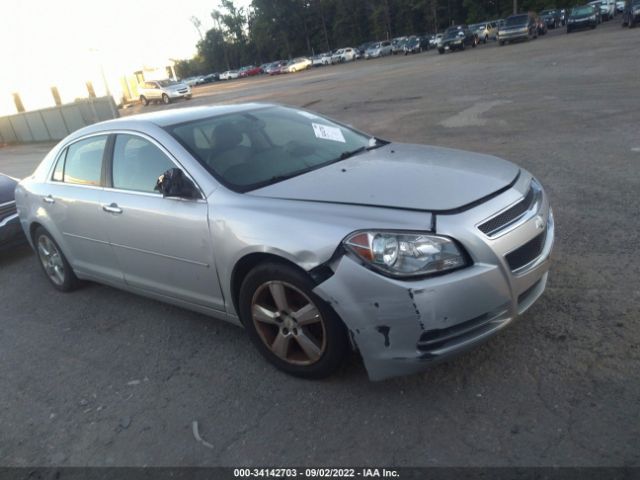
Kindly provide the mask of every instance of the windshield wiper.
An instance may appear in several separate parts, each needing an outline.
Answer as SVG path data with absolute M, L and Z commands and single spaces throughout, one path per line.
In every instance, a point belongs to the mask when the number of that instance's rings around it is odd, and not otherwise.
M 356 149 L 355 150 L 342 152 L 338 158 L 340 160 L 344 160 L 367 150 L 368 147 L 363 146 Z
M 384 141 L 374 137 L 376 143 L 372 145 L 360 147 L 351 151 L 345 151 L 339 156 L 338 160 L 343 160 L 349 158 L 365 151 L 368 151 L 379 148 L 389 143 L 389 142 Z

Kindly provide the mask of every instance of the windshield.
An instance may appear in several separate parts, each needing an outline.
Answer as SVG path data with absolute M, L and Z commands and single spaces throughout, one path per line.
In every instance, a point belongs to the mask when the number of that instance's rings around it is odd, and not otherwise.
M 546 11 L 542 11 L 541 14 L 543 16 L 549 15 L 553 15 L 555 12 L 555 10 L 544 10 Z
M 452 38 L 456 37 L 461 33 L 463 36 L 464 34 L 465 33 L 461 30 L 457 29 L 450 29 L 452 30 L 447 30 L 447 32 L 445 32 L 445 38 Z
M 506 19 L 505 25 L 507 26 L 511 26 L 520 25 L 528 23 L 528 16 L 526 15 L 519 15 L 515 16 L 512 16 Z
M 167 79 L 166 80 L 162 80 L 158 81 L 158 83 L 161 87 L 165 87 L 178 84 L 179 83 L 173 80 Z
M 219 116 L 172 126 L 166 128 L 203 166 L 224 184 L 236 191 L 244 192 L 265 186 L 324 166 L 361 151 L 381 145 L 375 139 L 312 113 L 285 107 L 265 107 L 254 110 Z
M 571 15 L 579 16 L 584 15 L 589 15 L 594 13 L 593 7 L 589 6 L 580 6 L 582 7 L 577 7 L 572 10 Z

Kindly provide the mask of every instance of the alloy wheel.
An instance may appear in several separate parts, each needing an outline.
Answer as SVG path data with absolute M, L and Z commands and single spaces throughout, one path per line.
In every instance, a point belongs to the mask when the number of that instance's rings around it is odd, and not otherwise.
M 52 240 L 47 235 L 41 235 L 38 239 L 37 247 L 38 255 L 45 271 L 53 283 L 59 286 L 63 284 L 65 279 L 65 271 L 62 257 L 58 249 Z
M 281 281 L 268 281 L 256 289 L 251 302 L 251 314 L 254 326 L 260 338 L 273 354 L 290 364 L 299 365 L 311 365 L 320 360 L 327 347 L 327 337 L 324 320 L 318 308 L 308 296 L 299 289 L 289 283 Z

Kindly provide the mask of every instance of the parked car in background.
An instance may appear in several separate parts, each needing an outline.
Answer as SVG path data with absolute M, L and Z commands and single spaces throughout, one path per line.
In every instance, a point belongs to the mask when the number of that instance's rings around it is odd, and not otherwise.
M 478 37 L 465 25 L 458 25 L 447 28 L 444 35 L 440 42 L 438 49 L 439 54 L 443 54 L 448 51 L 463 50 L 468 46 L 475 47 L 478 43 Z
M 526 40 L 538 38 L 538 17 L 531 13 L 524 14 L 512 15 L 505 20 L 505 24 L 499 28 L 498 37 L 499 45 L 503 45 L 508 42 L 519 40 Z
M 477 36 L 479 41 L 486 44 L 488 40 L 496 40 L 498 28 L 496 23 L 492 22 L 481 22 L 483 23 L 474 24 L 469 26 L 469 29 Z
M 312 112 L 269 104 L 238 104 L 173 110 L 120 118 L 79 129 L 63 140 L 47 155 L 33 175 L 19 182 L 15 194 L 21 223 L 45 277 L 54 290 L 69 292 L 84 278 L 187 308 L 243 327 L 265 360 L 288 374 L 310 378 L 326 377 L 339 369 L 352 348 L 358 350 L 373 381 L 417 372 L 484 342 L 513 323 L 541 297 L 547 284 L 555 227 L 549 199 L 540 182 L 524 168 L 494 156 L 431 146 L 387 142 Z M 235 342 L 224 347 L 245 356 L 244 345 Z
M 19 180 L 0 173 L 0 249 L 4 249 L 26 241 L 21 227 L 14 196 L 14 192 Z
M 286 66 L 286 73 L 293 73 L 304 70 L 310 68 L 312 64 L 311 60 L 305 57 L 297 57 L 289 62 Z
M 255 76 L 261 74 L 262 72 L 261 68 L 256 66 L 250 65 L 251 66 L 246 66 L 241 68 L 239 71 L 239 75 L 242 79 L 243 78 L 251 76 Z
M 622 22 L 623 26 L 627 26 L 631 28 L 635 27 L 640 21 L 640 0 L 627 0 L 625 6 L 623 13 L 623 17 Z
M 407 40 L 404 46 L 404 54 L 406 55 L 410 53 L 418 53 L 429 50 L 430 46 L 428 37 L 424 36 L 410 36 Z
M 548 32 L 548 28 L 544 20 L 540 17 L 536 15 L 536 19 L 538 28 L 538 35 L 544 35 Z
M 616 11 L 619 13 L 623 13 L 625 8 L 625 0 L 617 0 L 616 3 Z
M 566 25 L 566 21 L 568 16 L 568 10 L 563 8 L 557 10 L 559 14 L 561 22 L 561 25 L 564 26 Z
M 601 21 L 607 21 L 613 18 L 615 11 L 615 4 L 611 4 L 606 0 L 596 0 L 588 3 L 588 5 L 591 5 L 598 9 L 601 17 Z
M 231 70 L 230 72 L 229 70 L 228 76 L 230 80 L 233 79 L 238 79 L 240 75 L 239 71 L 237 70 Z
M 391 55 L 392 51 L 391 42 L 389 41 L 384 41 L 380 42 L 377 42 L 371 45 L 365 52 L 365 59 L 376 58 Z
M 182 82 L 180 83 L 182 83 L 189 86 L 190 87 L 195 86 L 199 77 L 193 76 L 179 80 Z
M 560 11 L 556 9 L 552 9 L 548 10 L 544 10 L 540 12 L 539 16 L 545 23 L 547 27 L 551 29 L 555 29 L 562 26 L 562 21 Z
M 184 83 L 169 79 L 154 81 L 145 81 L 138 85 L 138 92 L 141 103 L 145 106 L 151 101 L 161 101 L 165 104 L 169 104 L 174 100 L 181 98 L 190 99 L 192 95 L 191 87 Z
M 359 59 L 364 58 L 365 54 L 365 51 L 372 45 L 377 42 L 366 42 L 357 47 L 357 58 Z
M 331 64 L 348 62 L 356 60 L 356 49 L 349 47 L 343 48 L 337 50 L 331 57 Z
M 430 43 L 431 48 L 437 48 L 443 36 L 443 34 L 441 33 L 437 33 L 439 34 L 432 35 L 429 41 Z
M 597 6 L 589 5 L 574 7 L 571 11 L 570 15 L 568 16 L 566 29 L 568 34 L 578 29 L 587 28 L 595 29 L 598 23 L 597 16 Z
M 210 73 L 212 74 L 205 75 L 203 78 L 203 84 L 212 83 L 219 80 L 219 75 L 216 73 Z
M 332 55 L 331 52 L 326 52 L 319 54 L 312 58 L 312 66 L 330 65 L 332 62 L 331 57 L 332 59 Z
M 404 36 L 403 37 L 399 37 L 395 38 L 391 41 L 391 52 L 395 55 L 404 51 L 404 46 L 408 38 L 408 37 Z
M 270 76 L 275 75 L 286 73 L 288 62 L 283 60 L 280 60 L 275 62 L 271 64 L 266 73 L 268 73 Z

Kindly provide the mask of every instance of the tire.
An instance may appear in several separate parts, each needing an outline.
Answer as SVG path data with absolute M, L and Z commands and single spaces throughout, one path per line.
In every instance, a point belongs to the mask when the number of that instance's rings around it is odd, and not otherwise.
M 251 340 L 266 360 L 285 373 L 302 378 L 317 379 L 329 376 L 341 366 L 349 350 L 349 343 L 346 329 L 333 309 L 312 291 L 315 285 L 305 273 L 283 263 L 269 262 L 257 266 L 246 276 L 241 285 L 239 297 L 239 315 Z M 306 309 L 303 314 L 298 313 Z
M 162 103 L 166 105 L 172 102 L 171 101 L 171 100 L 167 94 L 163 94 L 162 97 Z
M 149 100 L 143 95 L 141 95 L 140 98 L 140 100 L 143 106 L 147 106 L 149 104 Z
M 445 50 L 441 48 L 438 49 L 439 54 L 444 54 L 445 52 Z
M 78 287 L 80 283 L 67 260 L 58 245 L 48 232 L 43 227 L 39 227 L 35 230 L 33 238 L 39 263 L 45 275 L 52 285 L 58 290 L 62 292 L 68 292 L 72 291 Z

